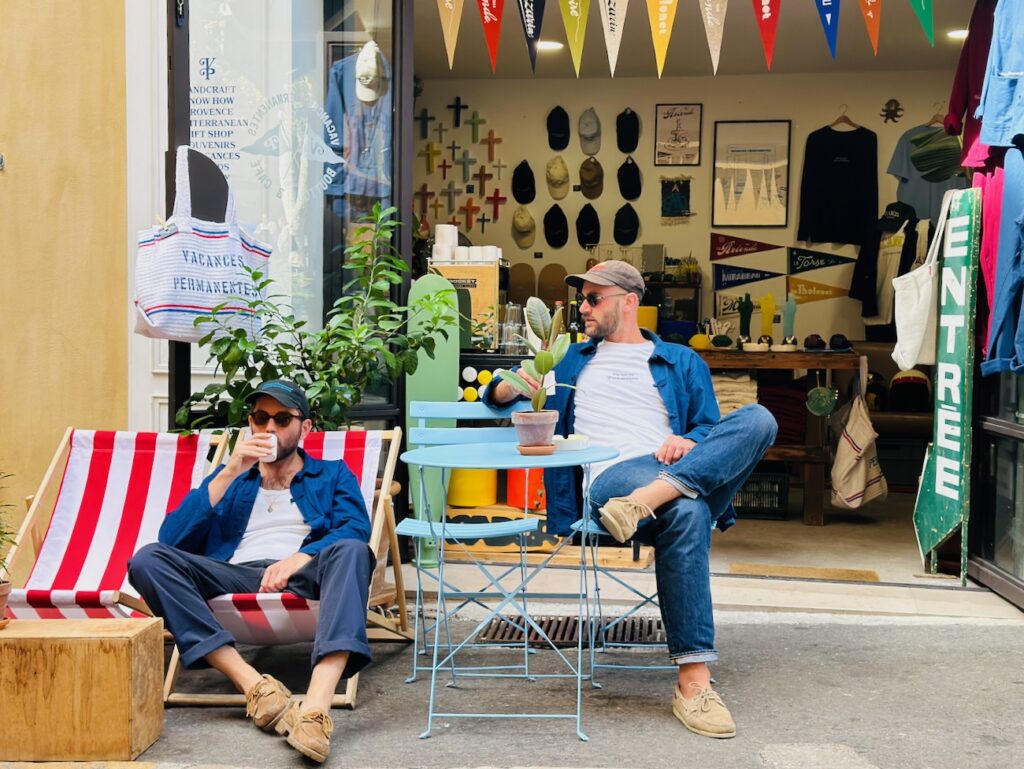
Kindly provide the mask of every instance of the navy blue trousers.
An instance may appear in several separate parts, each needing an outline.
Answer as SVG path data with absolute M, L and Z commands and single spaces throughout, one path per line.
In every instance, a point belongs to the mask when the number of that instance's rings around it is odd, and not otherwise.
M 235 644 L 235 638 L 217 621 L 206 600 L 228 593 L 256 593 L 265 570 L 273 561 L 234 565 L 155 542 L 141 548 L 128 563 L 128 578 L 155 614 L 163 618 L 166 626 L 174 636 L 183 664 L 191 669 L 208 667 L 204 656 L 221 647 Z M 359 540 L 345 539 L 325 548 L 290 578 L 285 591 L 320 603 L 317 630 L 312 652 L 312 666 L 327 654 L 345 651 L 350 655 L 342 678 L 350 677 L 370 663 L 371 657 L 366 631 L 366 610 L 374 558 L 367 544 Z

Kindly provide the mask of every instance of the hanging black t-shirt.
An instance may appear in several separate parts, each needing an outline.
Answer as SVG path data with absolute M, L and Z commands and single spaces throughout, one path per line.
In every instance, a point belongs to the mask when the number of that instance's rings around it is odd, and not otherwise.
M 810 133 L 807 139 L 801 185 L 800 214 L 797 239 L 802 241 L 860 244 L 878 215 L 877 138 L 876 133 L 862 127 L 849 131 L 839 131 L 827 126 Z

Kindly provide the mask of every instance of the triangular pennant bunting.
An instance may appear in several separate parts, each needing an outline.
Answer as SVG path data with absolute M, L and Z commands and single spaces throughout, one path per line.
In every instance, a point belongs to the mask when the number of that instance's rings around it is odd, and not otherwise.
M 788 248 L 788 271 L 791 275 L 829 267 L 855 263 L 857 258 L 847 256 L 796 248 Z
M 787 277 L 787 293 L 793 297 L 797 304 L 819 301 L 844 297 L 848 295 L 847 289 L 795 277 Z
M 611 76 L 614 76 L 628 4 L 629 0 L 599 0 L 602 24 L 605 40 Z
M 752 0 L 753 7 L 759 30 L 765 57 L 767 68 L 771 69 L 773 57 L 781 0 Z
M 658 77 L 661 78 L 671 37 L 674 20 L 678 6 L 678 0 L 647 0 L 648 12 L 656 58 Z
M 715 264 L 714 269 L 714 290 L 719 291 L 746 284 L 784 276 L 780 273 L 736 266 Z
M 784 247 L 718 233 L 711 233 L 710 240 L 710 260 L 713 261 L 783 248 Z
M 933 6 L 933 0 L 908 0 L 924 30 L 932 47 L 934 47 L 934 29 Z
M 877 56 L 878 50 L 878 43 L 882 10 L 882 0 L 859 0 L 862 14 L 864 20 L 867 33 L 875 55 Z
M 587 21 L 589 14 L 590 0 L 559 0 L 563 22 L 576 74 L 579 78 Z
M 450 71 L 452 69 L 463 9 L 464 0 L 437 0 L 437 2 Z
M 477 0 L 480 15 L 493 73 L 496 72 L 496 68 L 504 4 L 504 0 Z
M 540 37 L 545 5 L 546 0 L 518 0 L 518 5 L 531 63 L 531 69 L 535 71 L 538 45 Z
M 717 75 L 724 29 L 724 24 L 727 11 L 728 0 L 699 0 L 700 9 L 713 66 L 713 73 Z
M 839 22 L 840 4 L 840 0 L 815 0 L 816 5 L 820 20 L 829 48 L 832 58 L 835 59 L 836 55 L 836 48 Z

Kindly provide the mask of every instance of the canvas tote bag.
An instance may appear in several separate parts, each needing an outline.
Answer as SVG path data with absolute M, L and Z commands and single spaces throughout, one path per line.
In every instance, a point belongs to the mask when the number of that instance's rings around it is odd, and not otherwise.
M 874 431 L 864 399 L 859 393 L 849 405 L 846 419 L 840 434 L 831 472 L 832 487 L 831 500 L 833 506 L 845 509 L 856 509 L 875 499 L 884 500 L 887 495 L 887 484 L 878 462 L 876 444 L 877 435 Z
M 938 256 L 943 239 L 946 221 L 954 190 L 949 190 L 944 195 L 939 218 L 935 225 L 935 233 L 924 263 L 919 267 L 903 275 L 892 279 L 894 290 L 894 318 L 898 340 L 891 356 L 903 371 L 920 364 L 930 365 L 935 363 L 939 267 Z
M 210 222 L 192 217 L 188 158 L 189 146 L 179 146 L 176 157 L 175 200 L 172 216 L 165 225 L 148 228 L 139 232 L 135 279 L 136 332 L 151 337 L 191 343 L 197 341 L 211 329 L 193 324 L 196 317 L 211 314 L 215 306 L 228 302 L 220 316 L 232 328 L 244 327 L 251 336 L 258 332 L 257 321 L 239 297 L 262 298 L 244 268 L 249 267 L 266 274 L 271 252 L 270 246 L 246 235 L 237 223 L 233 192 L 229 193 L 224 222 Z

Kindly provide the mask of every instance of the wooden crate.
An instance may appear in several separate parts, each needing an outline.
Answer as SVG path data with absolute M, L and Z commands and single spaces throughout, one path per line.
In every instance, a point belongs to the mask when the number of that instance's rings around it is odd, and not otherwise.
M 34 761 L 133 760 L 157 740 L 163 731 L 162 679 L 163 669 L 163 632 L 161 619 L 14 620 L 0 632 L 0 761 Z

